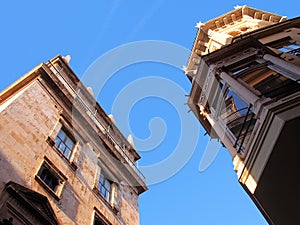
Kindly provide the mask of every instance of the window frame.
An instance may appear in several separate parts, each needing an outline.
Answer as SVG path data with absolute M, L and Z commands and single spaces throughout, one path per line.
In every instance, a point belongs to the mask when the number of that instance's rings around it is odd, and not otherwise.
M 271 47 L 276 49 L 282 53 L 289 53 L 300 48 L 300 42 L 294 39 L 290 36 L 289 35 L 284 37 L 277 39 L 269 43 L 267 43 L 267 46 Z
M 102 218 L 98 213 L 95 213 L 93 223 L 93 225 L 108 225 Z
M 59 184 L 59 179 L 50 169 L 43 165 L 38 174 L 38 175 L 41 180 L 53 191 L 56 192 L 57 189 Z
M 80 148 L 80 140 L 76 140 L 80 137 L 81 138 L 78 133 L 75 134 L 76 131 L 73 129 L 71 124 L 67 122 L 65 118 L 61 115 L 61 118 L 58 120 L 53 129 L 47 138 L 46 141 L 55 151 L 74 171 L 77 170 L 78 166 L 77 167 L 78 152 Z M 61 130 L 65 131 L 64 132 L 68 137 L 74 143 L 73 147 L 70 151 L 69 157 L 66 156 L 59 148 L 56 144 L 56 140 Z
M 103 224 L 99 224 L 102 225 L 113 225 L 108 221 L 107 217 L 106 219 L 105 217 L 98 208 L 97 209 L 95 205 L 94 208 L 93 223 L 93 225 L 98 225 L 96 224 L 95 223 L 97 219 Z
M 112 196 L 112 186 L 113 182 L 103 173 L 102 172 L 99 176 L 99 180 L 97 186 L 97 190 L 98 188 L 99 193 L 107 202 L 111 203 Z M 109 187 L 105 186 L 108 185 L 109 185 Z
M 67 181 L 67 177 L 60 171 L 54 165 L 47 157 L 44 157 L 44 159 L 39 168 L 35 176 L 35 180 L 47 191 L 57 200 L 59 200 L 65 183 Z M 49 175 L 50 174 L 52 177 L 53 178 L 57 180 L 57 184 L 53 189 L 41 176 L 42 174 L 46 169 Z
M 95 177 L 93 188 L 93 190 L 98 197 L 116 214 L 118 214 L 120 209 L 119 194 L 119 186 L 118 184 L 119 182 L 116 176 L 113 174 L 111 172 L 104 164 L 99 161 Z M 102 192 L 100 187 L 99 189 L 99 185 L 101 185 L 101 176 L 108 182 L 110 183 L 109 197 L 106 197 Z
M 74 136 L 70 133 L 66 127 L 67 126 L 62 125 L 62 126 L 58 132 L 54 140 L 55 144 L 54 145 L 59 152 L 68 160 L 70 161 L 71 158 L 73 154 L 76 144 L 76 142 Z M 70 148 L 67 143 L 67 141 L 71 141 L 72 145 L 72 147 Z M 69 153 L 66 156 L 66 149 L 67 149 Z M 60 134 L 63 133 L 64 135 L 64 137 L 61 137 Z M 61 148 L 62 144 L 64 146 L 64 150 L 62 149 Z M 59 138 L 59 142 L 57 145 L 57 141 Z

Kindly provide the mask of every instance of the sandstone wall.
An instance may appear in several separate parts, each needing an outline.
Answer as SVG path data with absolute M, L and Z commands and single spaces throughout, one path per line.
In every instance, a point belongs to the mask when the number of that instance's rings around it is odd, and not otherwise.
M 77 169 L 59 155 L 47 141 L 47 139 L 55 128 L 61 116 L 57 105 L 37 79 L 23 91 L 23 93 L 4 108 L 2 107 L 0 113 L 0 191 L 8 181 L 13 181 L 32 189 L 48 197 L 53 209 L 60 220 L 62 224 L 92 224 L 95 207 L 112 225 L 127 224 L 138 225 L 139 223 L 137 204 L 137 195 L 131 188 L 126 185 L 118 184 L 118 195 L 120 206 L 119 212 L 114 212 L 111 206 L 93 190 L 97 174 L 97 159 L 95 154 L 92 149 L 85 148 L 85 142 L 80 140 L 77 155 Z M 59 199 L 54 198 L 35 178 L 38 171 L 45 158 L 46 156 L 67 179 L 60 194 Z

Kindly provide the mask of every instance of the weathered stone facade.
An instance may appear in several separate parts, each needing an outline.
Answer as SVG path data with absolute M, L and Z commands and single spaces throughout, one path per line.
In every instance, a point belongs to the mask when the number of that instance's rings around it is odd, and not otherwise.
M 134 163 L 140 157 L 126 139 L 79 80 L 62 57 L 58 56 L 47 63 L 43 63 L 18 80 L 17 82 L 0 93 L 0 184 L 1 196 L 5 196 L 11 182 L 46 197 L 57 219 L 57 224 L 110 224 L 114 225 L 125 224 L 139 225 L 138 202 L 138 195 L 147 190 L 143 177 L 135 167 Z M 13 224 L 24 224 L 17 221 L 36 221 L 29 215 L 18 215 L 12 210 L 7 210 L 7 206 L 12 204 L 0 199 L 0 220 L 13 218 Z

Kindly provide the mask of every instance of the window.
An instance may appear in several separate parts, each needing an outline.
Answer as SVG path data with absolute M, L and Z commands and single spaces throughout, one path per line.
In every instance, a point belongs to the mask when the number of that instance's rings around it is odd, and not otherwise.
M 270 43 L 268 43 L 268 46 L 275 48 L 284 53 L 288 53 L 296 56 L 300 56 L 300 44 L 298 41 L 294 40 L 289 36 L 282 38 L 274 41 Z
M 280 51 L 290 53 L 288 52 L 293 52 L 298 49 L 299 49 L 299 45 L 291 43 L 290 44 L 283 46 L 280 48 L 279 49 Z
M 63 187 L 64 182 L 68 179 L 51 163 L 49 159 L 45 157 L 45 159 L 40 168 L 36 176 L 36 180 L 58 200 Z
M 107 223 L 103 222 L 105 221 L 101 219 L 100 216 L 99 217 L 96 213 L 93 225 L 107 225 Z
M 78 159 L 80 150 L 82 146 L 81 143 L 79 135 L 69 122 L 65 119 L 62 117 L 55 125 L 53 129 L 47 138 L 46 141 L 61 158 L 63 160 L 74 170 L 78 169 L 77 168 Z
M 112 182 L 105 177 L 103 176 L 105 175 L 101 174 L 100 177 L 98 185 L 98 189 L 100 194 L 108 201 L 110 201 L 111 196 Z
M 41 172 L 40 172 L 39 176 L 44 182 L 47 186 L 55 192 L 57 189 L 57 187 L 59 183 L 59 179 L 56 177 L 55 176 L 48 168 L 42 168 Z
M 71 154 L 74 147 L 75 143 L 71 137 L 72 136 L 68 135 L 66 131 L 62 128 L 59 132 L 56 138 L 55 139 L 55 145 L 63 154 L 66 158 L 70 159 Z
M 106 168 L 103 168 L 104 165 L 100 166 L 100 164 L 96 171 L 97 177 L 97 179 L 95 179 L 93 190 L 101 199 L 99 199 L 109 207 L 110 207 L 112 211 L 116 214 L 118 214 L 120 207 L 120 201 L 118 192 L 118 184 L 117 186 L 118 181 L 117 177 L 113 174 Z
M 221 108 L 221 113 L 220 118 L 224 123 L 232 135 L 235 142 L 234 147 L 237 148 L 237 153 L 243 152 L 246 148 L 252 134 L 256 120 L 254 117 L 254 113 L 251 110 L 251 105 L 246 104 L 230 87 L 229 87 L 224 90 L 224 97 L 225 95 L 224 104 L 224 108 Z

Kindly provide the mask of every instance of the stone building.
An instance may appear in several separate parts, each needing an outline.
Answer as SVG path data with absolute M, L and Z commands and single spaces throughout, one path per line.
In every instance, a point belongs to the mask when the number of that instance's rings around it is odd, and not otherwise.
M 114 225 L 139 225 L 138 196 L 147 190 L 144 177 L 135 164 L 140 157 L 132 145 L 122 134 L 94 98 L 88 88 L 83 85 L 69 66 L 67 58 L 58 56 L 47 62 L 40 64 L 0 93 L 0 224 L 43 224 Z
M 189 96 L 188 103 L 191 109 L 211 138 L 217 138 L 228 150 L 232 157 L 234 166 L 239 182 L 255 203 L 270 224 L 300 224 L 299 204 L 300 200 L 300 141 L 299 137 L 300 129 L 300 17 L 287 20 L 285 17 L 245 6 L 243 6 L 204 23 L 197 23 L 198 31 L 188 63 L 185 70 L 187 76 L 192 83 L 192 88 Z

